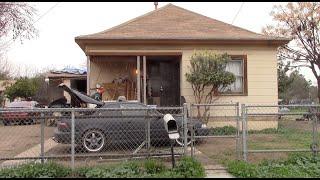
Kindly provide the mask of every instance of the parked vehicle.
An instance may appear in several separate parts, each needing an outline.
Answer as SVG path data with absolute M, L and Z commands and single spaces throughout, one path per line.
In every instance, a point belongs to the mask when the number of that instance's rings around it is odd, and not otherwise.
M 22 112 L 24 111 L 18 112 L 11 112 L 10 109 L 34 109 L 39 107 L 38 104 L 39 106 L 38 102 L 34 101 L 16 101 L 8 104 L 8 105 L 4 108 L 10 110 L 7 112 L 5 111 L 1 113 L 1 119 L 3 120 L 3 124 L 6 126 L 11 125 L 15 125 L 32 124 L 36 124 L 37 122 L 37 120 L 40 115 L 40 113 L 30 112 Z
M 103 150 L 108 145 L 132 143 L 141 144 L 146 138 L 146 126 L 147 122 L 146 117 L 148 117 L 150 121 L 150 143 L 156 145 L 162 145 L 169 144 L 170 140 L 164 126 L 163 118 L 164 114 L 153 108 L 138 102 L 130 102 L 126 101 L 110 102 L 106 103 L 94 100 L 90 97 L 71 89 L 63 84 L 64 89 L 66 89 L 74 95 L 80 95 L 82 100 L 86 99 L 88 103 L 95 104 L 98 106 L 90 113 L 79 114 L 75 116 L 75 140 L 76 144 L 82 146 L 87 152 L 98 152 Z M 63 118 L 58 121 L 54 136 L 54 140 L 59 143 L 67 144 L 71 144 L 71 122 L 70 118 Z M 192 127 L 197 135 L 204 130 L 200 121 L 193 119 L 192 121 L 188 119 L 188 134 L 190 137 L 190 131 Z M 183 137 L 183 130 L 182 125 L 184 117 L 172 114 L 177 121 L 180 137 Z M 182 138 L 175 141 L 179 145 L 184 145 Z M 188 138 L 188 144 L 192 143 L 191 142 L 190 138 Z M 98 110 L 101 108 L 108 108 L 106 109 Z M 146 112 L 148 112 L 148 116 L 146 116 Z M 81 96 L 86 96 L 85 98 Z

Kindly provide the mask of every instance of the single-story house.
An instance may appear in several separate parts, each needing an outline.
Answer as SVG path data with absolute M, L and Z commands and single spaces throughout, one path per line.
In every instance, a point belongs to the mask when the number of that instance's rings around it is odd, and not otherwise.
M 119 95 L 124 95 L 130 100 L 136 100 L 148 104 L 163 106 L 181 105 L 181 95 L 188 104 L 194 102 L 193 92 L 190 84 L 186 81 L 185 74 L 188 70 L 190 57 L 194 51 L 211 50 L 220 53 L 227 53 L 232 56 L 232 60 L 228 65 L 228 70 L 236 75 L 236 82 L 229 86 L 228 93 L 223 94 L 219 102 L 236 102 L 248 104 L 278 104 L 277 77 L 277 47 L 289 43 L 290 39 L 281 37 L 272 37 L 256 33 L 185 9 L 172 4 L 168 4 L 129 21 L 101 32 L 88 35 L 75 36 L 75 40 L 87 57 L 87 93 L 91 95 L 96 84 L 102 84 L 106 90 L 103 100 L 114 100 Z

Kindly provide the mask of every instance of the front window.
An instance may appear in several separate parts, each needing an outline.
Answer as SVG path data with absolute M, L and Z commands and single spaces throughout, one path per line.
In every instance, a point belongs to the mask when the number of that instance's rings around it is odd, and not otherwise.
M 236 56 L 238 57 L 232 56 L 232 60 L 228 62 L 226 67 L 226 71 L 230 72 L 234 74 L 236 79 L 235 82 L 229 85 L 225 88 L 222 90 L 222 94 L 245 94 L 246 89 L 245 82 L 246 84 L 245 73 L 245 58 L 241 56 Z

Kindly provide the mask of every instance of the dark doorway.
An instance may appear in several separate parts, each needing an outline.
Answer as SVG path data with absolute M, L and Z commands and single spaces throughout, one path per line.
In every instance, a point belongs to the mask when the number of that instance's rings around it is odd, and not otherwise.
M 151 105 L 166 106 L 176 106 L 180 104 L 180 62 L 181 56 L 147 56 L 147 104 Z
M 87 90 L 87 85 L 86 80 L 80 79 L 74 79 L 70 80 L 71 85 L 70 83 L 71 88 L 83 93 L 86 94 Z M 77 103 L 73 97 L 72 96 L 71 99 L 71 103 L 72 107 L 80 107 L 80 105 L 78 101 Z

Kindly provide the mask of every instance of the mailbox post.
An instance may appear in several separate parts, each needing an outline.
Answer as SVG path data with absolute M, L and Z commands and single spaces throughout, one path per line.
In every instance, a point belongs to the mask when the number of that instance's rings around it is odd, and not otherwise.
M 180 136 L 178 132 L 178 127 L 176 121 L 171 114 L 167 114 L 163 117 L 164 123 L 164 125 L 169 137 L 171 143 L 171 147 L 172 165 L 173 169 L 175 166 L 174 149 L 174 143 L 176 139 L 180 138 Z

